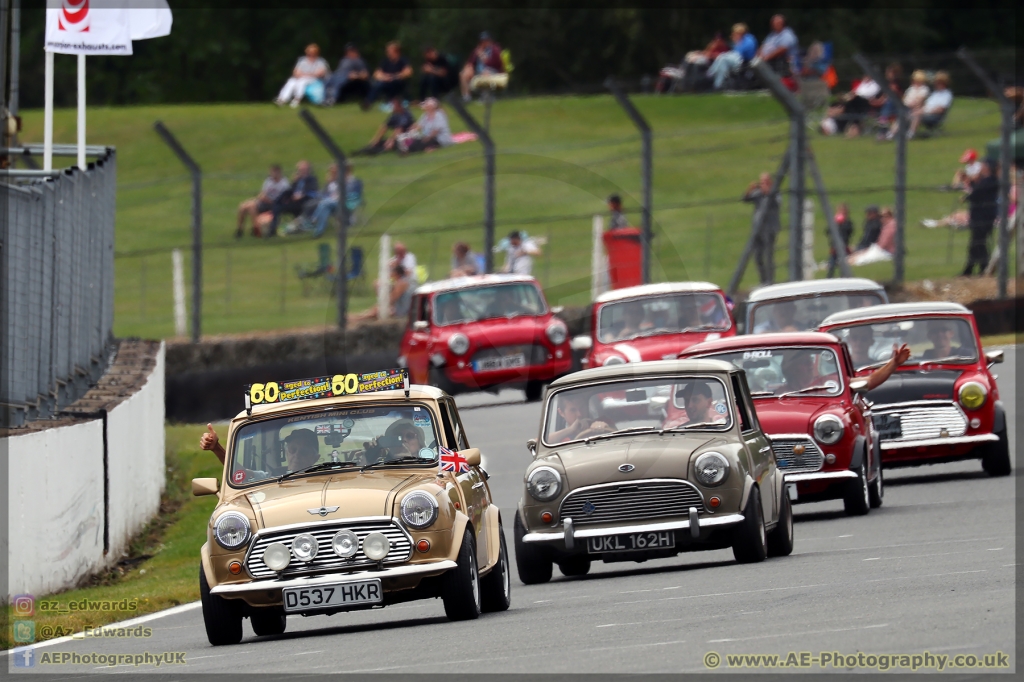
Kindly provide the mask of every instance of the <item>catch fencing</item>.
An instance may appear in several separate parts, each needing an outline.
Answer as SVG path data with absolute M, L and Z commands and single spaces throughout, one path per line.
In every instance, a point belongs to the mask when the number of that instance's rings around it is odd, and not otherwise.
M 98 158 L 84 171 L 74 168 L 58 171 L 0 171 L 0 209 L 5 217 L 0 223 L 0 273 L 3 289 L 0 306 L 0 427 L 12 427 L 57 413 L 82 395 L 106 368 L 111 348 L 114 307 L 114 230 L 116 178 L 116 156 L 113 148 L 89 149 Z

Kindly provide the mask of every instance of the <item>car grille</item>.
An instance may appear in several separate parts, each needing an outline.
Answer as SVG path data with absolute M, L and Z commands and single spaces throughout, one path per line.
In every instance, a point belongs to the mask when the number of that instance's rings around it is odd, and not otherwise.
M 472 357 L 473 362 L 523 353 L 526 357 L 528 365 L 544 365 L 548 360 L 548 349 L 542 345 L 525 345 L 484 348 L 477 351 Z
M 560 519 L 571 518 L 576 526 L 613 522 L 646 520 L 658 518 L 686 516 L 690 507 L 695 507 L 699 513 L 704 510 L 703 498 L 694 486 L 683 480 L 649 480 L 645 481 L 614 483 L 590 487 L 572 492 L 562 501 L 560 509 Z
M 902 434 L 900 438 L 887 440 L 898 442 L 963 436 L 967 429 L 967 420 L 964 414 L 954 403 L 940 403 L 931 405 L 912 405 L 904 406 L 890 405 L 872 408 L 874 415 L 899 415 Z
M 824 456 L 819 446 L 811 439 L 807 437 L 791 438 L 784 437 L 780 438 L 771 437 L 771 447 L 774 453 L 779 469 L 789 473 L 818 471 L 822 468 L 824 461 Z M 805 449 L 803 453 L 799 455 L 795 454 L 794 449 L 798 445 L 803 445 Z
M 277 573 L 266 566 L 263 561 L 263 552 L 271 542 L 281 542 L 290 547 L 292 540 L 301 533 L 311 533 L 318 541 L 318 555 L 310 563 L 298 562 L 292 554 L 292 562 L 279 576 L 284 577 L 304 574 L 340 571 L 375 565 L 362 551 L 362 541 L 370 532 L 381 532 L 390 540 L 390 550 L 384 561 L 385 565 L 407 560 L 412 553 L 412 541 L 409 535 L 392 521 L 384 520 L 371 521 L 365 520 L 341 520 L 336 522 L 313 524 L 307 527 L 290 528 L 280 532 L 270 531 L 260 535 L 252 545 L 246 559 L 246 565 L 250 574 L 257 579 L 279 577 Z M 359 550 L 352 558 L 344 559 L 334 553 L 332 545 L 333 536 L 342 528 L 352 530 L 359 538 Z

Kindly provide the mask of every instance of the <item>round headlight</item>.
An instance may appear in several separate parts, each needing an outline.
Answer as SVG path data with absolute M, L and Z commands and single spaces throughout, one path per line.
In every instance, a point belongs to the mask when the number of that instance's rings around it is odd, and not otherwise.
M 827 445 L 835 444 L 842 438 L 844 431 L 842 420 L 834 414 L 826 414 L 821 416 L 815 421 L 813 429 L 815 438 L 820 442 Z
M 363 539 L 363 553 L 370 559 L 374 561 L 380 561 L 386 557 L 390 549 L 390 541 L 384 534 L 377 532 L 372 532 Z
M 695 476 L 700 483 L 706 486 L 714 486 L 723 482 L 727 476 L 729 471 L 729 464 L 726 458 L 721 454 L 717 452 L 706 452 L 697 457 L 694 466 Z
M 250 527 L 248 519 L 238 511 L 228 511 L 221 515 L 214 524 L 214 536 L 218 543 L 227 550 L 236 549 L 245 544 L 250 536 Z
M 959 401 L 963 407 L 969 410 L 975 410 L 981 407 L 985 403 L 987 396 L 987 392 L 984 386 L 977 382 L 967 382 L 960 387 L 959 392 Z
M 307 533 L 303 533 L 296 536 L 293 540 L 291 545 L 291 549 L 297 559 L 306 562 L 311 561 L 317 556 L 318 550 L 318 540 L 312 535 Z
M 400 508 L 401 518 L 406 525 L 414 529 L 425 529 L 436 521 L 438 513 L 438 506 L 433 496 L 424 491 L 415 491 L 404 497 Z
M 547 501 L 553 499 L 559 494 L 561 487 L 561 478 L 559 473 L 555 469 L 548 467 L 539 467 L 531 473 L 527 482 L 527 487 L 531 496 L 540 501 Z
M 337 532 L 332 539 L 332 546 L 335 553 L 342 558 L 349 558 L 355 555 L 358 550 L 358 536 L 352 531 L 348 529 L 344 529 Z
M 610 356 L 603 361 L 603 366 L 617 365 L 622 364 L 626 364 L 626 360 L 620 356 L 614 355 Z
M 269 568 L 277 572 L 283 571 L 289 564 L 291 559 L 289 550 L 287 546 L 280 542 L 273 542 L 266 547 L 263 554 L 263 562 Z
M 469 350 L 469 340 L 464 334 L 456 333 L 450 336 L 448 340 L 448 346 L 452 353 L 456 355 L 463 355 Z
M 556 320 L 551 323 L 546 329 L 546 333 L 551 343 L 557 346 L 562 344 L 566 341 L 568 332 L 566 326 L 563 322 Z

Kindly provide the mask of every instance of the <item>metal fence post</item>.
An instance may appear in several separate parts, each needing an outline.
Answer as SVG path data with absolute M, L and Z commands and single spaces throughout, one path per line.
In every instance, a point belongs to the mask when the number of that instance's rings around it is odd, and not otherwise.
M 611 91 L 617 102 L 641 133 L 642 150 L 641 155 L 642 233 L 641 239 L 642 253 L 642 281 L 646 284 L 651 282 L 652 205 L 652 132 L 648 123 L 636 108 L 618 83 L 610 77 L 605 81 L 605 86 Z
M 477 136 L 484 148 L 485 162 L 484 209 L 484 238 L 485 270 L 488 274 L 494 272 L 494 257 L 493 250 L 494 246 L 495 194 L 494 190 L 495 172 L 495 158 L 496 152 L 493 140 L 490 136 L 489 131 L 479 124 L 466 109 L 457 92 L 452 92 L 446 99 L 467 125 Z
M 202 270 L 202 172 L 200 167 L 183 148 L 174 136 L 162 122 L 158 121 L 153 124 L 155 130 L 189 171 L 192 177 L 192 273 L 193 301 L 191 339 L 193 343 L 198 343 L 201 335 Z
M 337 238 L 338 264 L 337 268 L 338 324 L 339 329 L 345 330 L 347 326 L 347 299 L 348 295 L 347 256 L 347 234 L 349 219 L 347 203 L 347 160 L 345 155 L 318 121 L 308 109 L 302 109 L 300 116 L 320 143 L 332 156 L 338 168 L 339 199 L 337 210 L 338 229 Z

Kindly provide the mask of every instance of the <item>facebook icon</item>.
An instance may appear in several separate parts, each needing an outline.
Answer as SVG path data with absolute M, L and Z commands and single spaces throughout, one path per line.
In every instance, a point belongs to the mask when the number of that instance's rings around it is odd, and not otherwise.
M 13 651 L 14 665 L 19 668 L 31 668 L 35 666 L 34 647 L 25 647 L 27 648 L 16 649 Z

